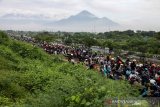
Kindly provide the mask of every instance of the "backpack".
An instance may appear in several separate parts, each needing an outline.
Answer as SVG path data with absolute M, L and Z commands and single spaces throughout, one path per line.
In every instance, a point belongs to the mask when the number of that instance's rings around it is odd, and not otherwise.
M 130 75 L 131 73 L 130 69 L 129 71 L 128 69 L 126 72 L 126 75 Z

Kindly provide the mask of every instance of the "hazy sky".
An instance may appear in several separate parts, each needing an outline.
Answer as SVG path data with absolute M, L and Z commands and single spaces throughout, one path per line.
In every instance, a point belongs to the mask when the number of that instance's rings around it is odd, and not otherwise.
M 140 29 L 145 30 L 160 30 L 160 0 L 0 0 L 0 16 L 2 16 L 8 14 L 22 14 L 27 16 L 38 15 L 36 16 L 41 16 L 55 20 L 65 18 L 71 15 L 77 14 L 79 12 L 83 10 L 87 10 L 99 17 L 107 17 L 118 23 L 122 25 L 126 25 L 132 28 Z

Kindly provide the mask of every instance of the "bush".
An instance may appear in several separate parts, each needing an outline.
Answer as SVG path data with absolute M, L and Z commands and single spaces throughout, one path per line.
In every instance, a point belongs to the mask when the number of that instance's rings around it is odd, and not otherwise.
M 5 71 L 1 71 L 0 80 L 0 88 L 1 86 L 0 91 L 0 95 L 2 96 L 6 96 L 4 97 L 9 98 L 14 101 L 17 99 L 23 98 L 24 97 L 26 93 L 24 87 L 20 86 L 18 83 L 16 78 L 17 74 L 12 74 L 15 72 L 11 71 L 13 72 Z
M 0 45 L 5 44 L 5 45 L 9 42 L 9 38 L 6 33 L 5 33 L 1 31 L 0 32 Z
M 13 52 L 17 53 L 19 55 L 23 58 L 28 58 L 33 59 L 44 60 L 47 56 L 47 54 L 45 53 L 40 49 L 36 47 L 33 47 L 32 45 L 24 43 L 18 42 L 12 42 L 14 43 L 10 46 Z

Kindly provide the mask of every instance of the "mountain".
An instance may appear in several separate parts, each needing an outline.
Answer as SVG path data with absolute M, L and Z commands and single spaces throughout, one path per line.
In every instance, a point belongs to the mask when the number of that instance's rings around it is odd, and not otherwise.
M 80 31 L 89 32 L 97 32 L 110 30 L 117 29 L 121 26 L 119 24 L 105 17 L 101 18 L 100 18 L 93 14 L 85 10 L 75 15 L 73 15 L 65 19 L 63 19 L 56 21 L 43 15 L 38 15 L 20 14 L 13 14 L 15 13 L 5 15 L 0 17 L 0 26 L 4 28 L 8 28 L 9 27 L 13 29 L 13 30 L 17 29 L 22 30 L 25 28 L 29 30 L 48 30 L 61 31 L 82 32 Z
M 95 15 L 85 10 L 75 15 L 68 17 L 70 18 L 60 20 L 53 23 L 50 23 L 49 25 L 54 27 L 57 30 L 73 31 L 96 31 L 94 32 L 98 31 L 102 31 L 106 30 L 105 31 L 109 28 L 113 28 L 121 26 L 119 24 L 105 17 L 101 18 L 96 17 Z

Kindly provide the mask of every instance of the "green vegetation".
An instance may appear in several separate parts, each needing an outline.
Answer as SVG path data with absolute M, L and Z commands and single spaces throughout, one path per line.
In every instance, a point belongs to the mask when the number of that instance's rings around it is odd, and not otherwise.
M 150 55 L 156 54 L 160 54 L 160 32 L 148 31 L 137 31 L 135 32 L 131 30 L 126 30 L 128 31 L 110 31 L 112 32 L 97 33 L 99 34 L 81 32 L 77 33 L 73 33 L 59 32 L 58 34 L 63 36 L 57 36 L 57 33 L 49 35 L 51 36 L 46 36 L 40 39 L 41 35 L 36 35 L 36 38 L 38 38 L 38 40 L 47 40 L 45 41 L 51 40 L 55 41 L 57 39 L 61 39 L 65 44 L 70 45 L 73 43 L 76 44 L 83 44 L 88 47 L 94 46 L 98 46 L 103 47 L 101 48 L 107 47 L 111 48 L 115 50 L 125 50 L 133 52 L 140 52 L 144 53 L 149 56 Z
M 49 42 L 54 41 L 57 35 L 54 35 L 54 36 L 51 34 L 47 32 L 42 32 L 40 33 L 39 33 L 35 36 L 36 40 L 40 41 L 44 41 Z
M 103 77 L 96 71 L 88 70 L 82 65 L 73 65 L 67 62 L 62 61 L 58 56 L 51 56 L 47 54 L 42 50 L 29 44 L 13 40 L 12 40 L 4 33 L 0 31 L 0 106 L 5 106 L 28 107 L 61 107 L 85 107 L 83 106 L 98 107 L 103 106 L 104 102 L 107 98 L 116 97 L 135 97 L 139 96 L 139 90 L 138 92 L 139 87 L 132 86 L 127 83 L 129 82 L 123 81 L 117 81 L 109 80 Z

